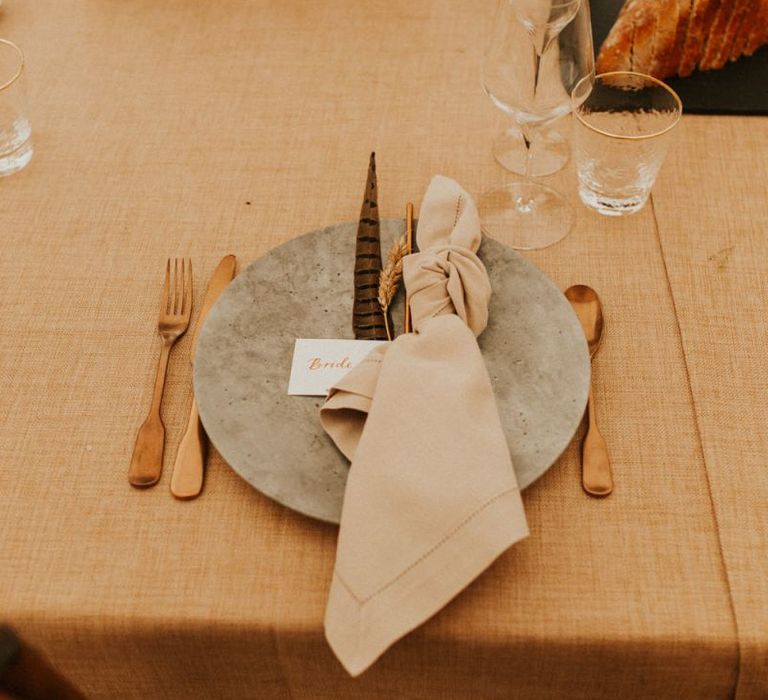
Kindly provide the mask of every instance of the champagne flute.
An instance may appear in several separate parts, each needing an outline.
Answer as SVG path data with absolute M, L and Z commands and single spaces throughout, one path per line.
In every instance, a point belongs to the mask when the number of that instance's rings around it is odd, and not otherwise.
M 480 211 L 484 229 L 488 234 L 516 249 L 538 249 L 552 245 L 566 236 L 572 226 L 573 210 L 562 195 L 554 190 L 531 180 L 531 145 L 537 131 L 569 113 L 574 107 L 570 96 L 574 86 L 583 79 L 594 80 L 594 56 L 588 0 L 500 0 L 492 36 L 486 51 L 483 64 L 483 88 L 494 104 L 514 119 L 522 135 L 526 149 L 525 178 L 489 192 L 480 201 Z M 590 94 L 585 90 L 584 99 Z

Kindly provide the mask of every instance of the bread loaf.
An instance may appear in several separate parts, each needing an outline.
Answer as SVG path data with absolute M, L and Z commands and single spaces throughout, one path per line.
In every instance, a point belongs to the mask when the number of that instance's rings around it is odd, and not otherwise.
M 735 61 L 744 55 L 751 55 L 759 48 L 768 43 L 768 0 L 627 0 L 599 53 L 596 64 L 598 72 L 629 70 L 649 74 L 662 79 L 673 75 L 688 76 L 695 70 L 709 70 L 722 68 L 728 61 Z
M 674 73 L 680 60 L 679 52 L 676 48 L 678 44 L 678 27 L 682 27 L 681 36 L 684 36 L 685 27 L 687 22 L 680 22 L 681 10 L 678 0 L 659 0 L 659 19 L 657 27 L 657 34 L 650 74 L 655 75 L 669 75 Z

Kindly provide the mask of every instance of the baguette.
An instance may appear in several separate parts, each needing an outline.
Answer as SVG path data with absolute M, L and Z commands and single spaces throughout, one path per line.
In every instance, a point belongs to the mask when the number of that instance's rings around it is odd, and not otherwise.
M 694 0 L 687 29 L 682 55 L 677 72 L 682 78 L 692 74 L 697 65 L 701 61 L 705 48 L 707 33 L 721 4 L 721 0 Z
M 638 72 L 646 72 L 653 65 L 655 46 L 657 35 L 657 24 L 659 15 L 652 3 L 644 2 L 636 2 L 632 11 L 634 27 L 632 61 L 632 70 Z
M 613 71 L 628 71 L 633 70 L 634 20 L 630 18 L 633 10 L 633 6 L 640 0 L 629 0 L 622 8 L 617 20 L 603 44 L 596 62 L 596 70 L 601 73 Z
M 736 0 L 735 7 L 731 20 L 730 26 L 726 27 L 726 36 L 723 48 L 724 52 L 721 58 L 723 65 L 729 60 L 734 61 L 739 57 L 733 54 L 743 46 L 741 33 L 744 28 L 746 20 L 752 5 L 752 0 Z
M 659 5 L 656 43 L 654 49 L 654 54 L 650 72 L 651 75 L 667 76 L 674 74 L 680 60 L 675 49 L 676 45 L 677 29 L 680 18 L 680 9 L 679 0 L 660 0 Z
M 760 3 L 755 16 L 755 20 L 752 26 L 744 52 L 747 55 L 751 55 L 760 47 L 768 43 L 768 2 L 764 1 Z
M 629 70 L 649 74 L 661 79 L 676 75 L 686 77 L 696 70 L 710 70 L 722 68 L 728 61 L 734 61 L 745 55 L 751 55 L 762 46 L 768 43 L 768 0 L 627 0 L 598 54 L 596 67 L 599 72 Z
M 707 40 L 702 58 L 699 64 L 700 70 L 709 70 L 721 68 L 723 64 L 718 65 L 717 60 L 721 52 L 724 39 L 725 30 L 729 23 L 735 7 L 733 0 L 723 0 L 720 5 L 713 19 L 712 25 L 708 33 Z

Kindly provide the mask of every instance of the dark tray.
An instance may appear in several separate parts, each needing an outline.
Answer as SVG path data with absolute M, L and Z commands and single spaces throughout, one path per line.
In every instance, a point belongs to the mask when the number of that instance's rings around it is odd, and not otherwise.
M 670 78 L 665 81 L 680 95 L 686 113 L 716 114 L 768 115 L 768 46 L 764 46 L 750 57 L 743 57 L 717 71 L 697 72 L 686 78 Z M 596 53 L 609 32 L 623 4 L 623 0 L 591 0 L 591 7 L 593 31 Z

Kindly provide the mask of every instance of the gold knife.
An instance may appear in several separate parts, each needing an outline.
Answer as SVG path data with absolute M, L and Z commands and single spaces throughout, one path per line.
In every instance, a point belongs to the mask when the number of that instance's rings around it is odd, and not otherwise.
M 207 439 L 199 417 L 196 401 L 193 394 L 191 410 L 186 430 L 178 448 L 170 486 L 171 493 L 178 499 L 192 499 L 197 497 L 202 490 Z M 221 261 L 210 278 L 201 310 L 193 336 L 190 360 L 193 367 L 199 333 L 206 315 L 220 294 L 234 278 L 236 267 L 236 256 L 227 254 Z

